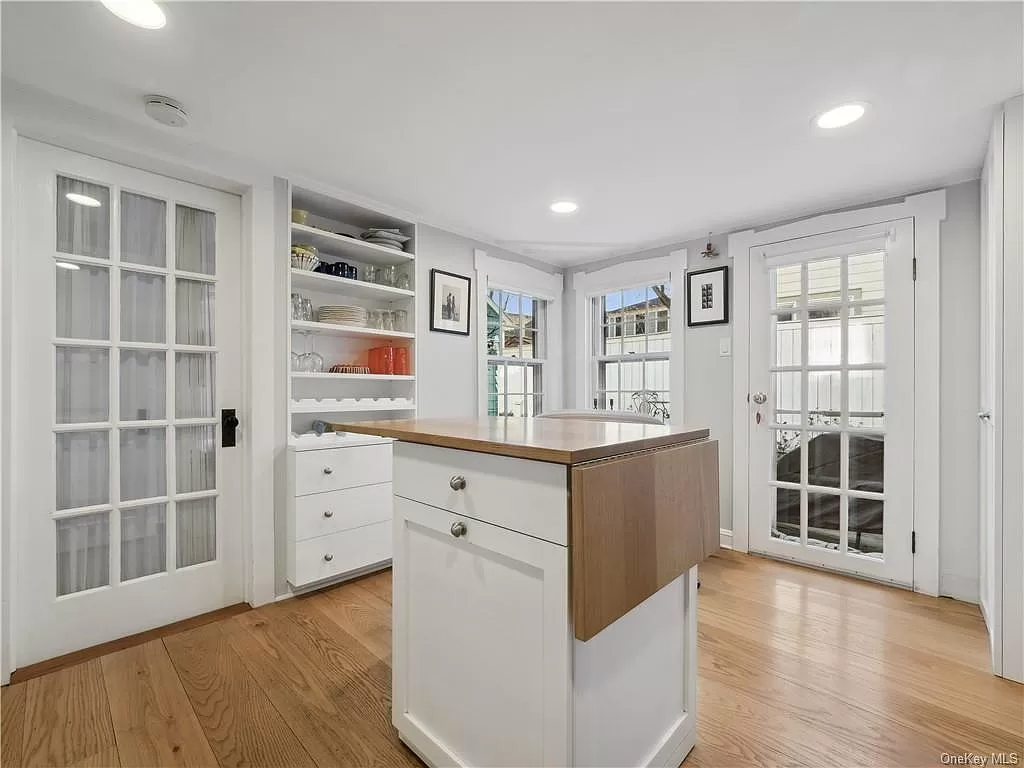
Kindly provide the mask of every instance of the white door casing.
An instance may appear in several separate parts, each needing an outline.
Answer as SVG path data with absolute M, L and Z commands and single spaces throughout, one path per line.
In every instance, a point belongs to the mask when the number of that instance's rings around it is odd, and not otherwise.
M 911 533 L 913 525 L 913 338 L 913 224 L 910 219 L 781 242 L 753 249 L 749 259 L 750 311 L 749 377 L 750 381 L 749 547 L 754 551 L 908 586 L 913 584 Z
M 914 590 L 937 596 L 939 589 L 939 486 L 935 480 L 940 472 L 939 435 L 939 258 L 940 226 L 946 215 L 946 195 L 944 189 L 906 197 L 902 202 L 816 216 L 767 229 L 738 232 L 729 236 L 729 254 L 735 266 L 734 296 L 733 417 L 733 548 L 747 552 L 749 536 L 749 478 L 750 448 L 748 422 L 751 414 L 747 396 L 752 392 L 748 358 L 752 318 L 751 314 L 750 257 L 754 249 L 783 241 L 911 218 L 917 273 L 913 311 L 915 331 L 913 407 L 914 419 L 914 493 L 916 548 L 914 563 Z
M 19 211 L 13 306 L 14 433 L 13 478 L 14 666 L 20 666 L 235 603 L 242 599 L 241 516 L 242 447 L 220 449 L 220 408 L 241 407 L 240 204 L 239 197 L 19 138 L 17 147 Z M 70 189 L 99 189 L 99 219 L 81 216 L 63 194 Z M 164 228 L 141 231 L 146 212 Z M 101 248 L 68 248 L 68 243 L 101 243 Z M 76 482 L 57 482 L 58 456 L 63 476 Z

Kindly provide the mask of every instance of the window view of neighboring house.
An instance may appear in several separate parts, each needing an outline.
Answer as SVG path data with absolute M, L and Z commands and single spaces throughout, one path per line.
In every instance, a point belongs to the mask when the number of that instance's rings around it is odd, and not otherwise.
M 671 285 L 667 283 L 611 292 L 592 298 L 593 336 L 595 345 L 592 362 L 595 377 L 593 408 L 601 410 L 624 410 L 642 413 L 668 421 L 670 416 L 669 367 L 671 340 L 669 317 L 671 309 Z
M 543 412 L 544 406 L 543 382 L 546 353 L 546 318 L 548 302 L 526 294 L 500 290 L 489 290 L 487 304 L 487 331 L 486 335 L 488 415 L 501 416 L 534 416 Z

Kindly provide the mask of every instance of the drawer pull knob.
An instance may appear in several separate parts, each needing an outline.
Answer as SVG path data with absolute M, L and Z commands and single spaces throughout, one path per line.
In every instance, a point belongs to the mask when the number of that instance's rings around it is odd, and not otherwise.
M 328 509 L 323 512 L 323 516 L 326 518 L 332 518 L 334 514 L 333 510 Z
M 464 536 L 467 532 L 467 527 L 465 523 L 460 521 L 456 521 L 458 522 L 453 523 L 450 530 L 452 535 L 457 538 Z
M 329 475 L 333 474 L 333 468 L 329 467 L 330 466 L 325 466 L 322 471 L 324 475 Z
M 452 489 L 456 491 L 462 490 L 466 488 L 466 480 L 464 476 L 460 475 L 455 475 L 450 478 L 449 484 Z
M 327 562 L 331 562 L 333 559 L 333 554 L 329 553 L 328 553 L 323 556 L 324 561 Z

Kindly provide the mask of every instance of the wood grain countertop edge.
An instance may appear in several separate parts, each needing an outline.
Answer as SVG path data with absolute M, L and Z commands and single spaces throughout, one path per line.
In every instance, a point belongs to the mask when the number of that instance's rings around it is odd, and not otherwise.
M 382 426 L 379 422 L 365 425 L 356 422 L 334 424 L 334 428 L 359 434 L 376 435 L 412 443 L 560 464 L 571 466 L 602 459 L 613 458 L 633 453 L 707 439 L 710 434 L 709 428 L 700 428 L 608 444 L 598 445 L 572 450 L 510 442 L 500 442 L 465 436 L 447 435 Z

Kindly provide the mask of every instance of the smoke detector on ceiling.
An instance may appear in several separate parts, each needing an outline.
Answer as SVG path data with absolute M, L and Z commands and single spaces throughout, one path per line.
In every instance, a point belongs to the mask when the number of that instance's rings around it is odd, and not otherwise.
M 161 124 L 172 127 L 183 127 L 188 125 L 188 115 L 179 102 L 172 98 L 158 95 L 147 95 L 145 99 L 145 111 L 148 116 Z

